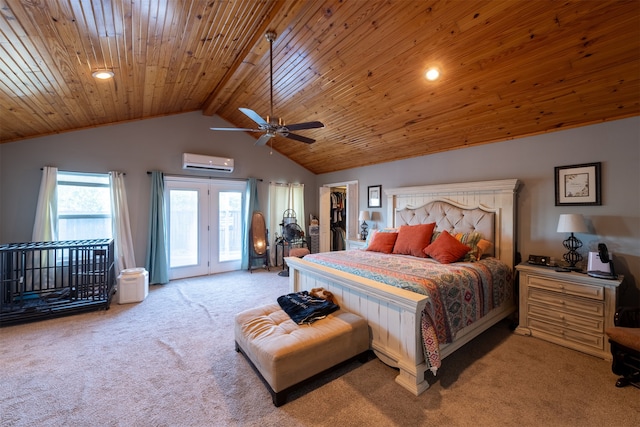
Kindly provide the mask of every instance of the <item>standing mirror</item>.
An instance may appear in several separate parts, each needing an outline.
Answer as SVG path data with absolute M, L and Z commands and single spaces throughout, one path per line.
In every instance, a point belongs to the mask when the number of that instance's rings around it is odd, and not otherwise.
M 252 250 L 250 251 L 249 268 L 251 272 L 254 265 L 254 260 L 259 259 L 263 260 L 263 266 L 269 270 L 268 251 L 268 234 L 263 213 L 258 211 L 253 212 L 250 231 L 250 240 L 252 244 Z

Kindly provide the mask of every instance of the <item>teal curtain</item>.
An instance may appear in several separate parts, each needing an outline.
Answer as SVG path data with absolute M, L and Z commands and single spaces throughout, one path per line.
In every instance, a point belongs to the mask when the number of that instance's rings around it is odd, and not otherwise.
M 256 265 L 256 262 L 260 262 L 260 260 L 254 260 L 254 265 L 249 266 L 250 260 L 250 256 L 253 252 L 253 248 L 250 239 L 250 232 L 252 216 L 254 211 L 259 210 L 259 206 L 257 186 L 257 178 L 249 178 L 247 184 L 245 202 L 245 208 L 243 224 L 242 262 L 241 267 L 243 269 L 247 269 Z
M 169 282 L 169 271 L 167 237 L 167 230 L 164 195 L 164 180 L 163 173 L 159 171 L 153 171 L 151 174 L 151 189 L 149 221 L 149 232 L 147 248 L 146 268 L 149 273 L 149 284 L 165 284 Z

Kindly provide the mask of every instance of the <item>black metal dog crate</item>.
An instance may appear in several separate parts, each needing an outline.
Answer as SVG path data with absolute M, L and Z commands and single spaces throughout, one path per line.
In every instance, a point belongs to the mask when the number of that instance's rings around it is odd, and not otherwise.
M 36 242 L 0 245 L 0 326 L 4 326 L 85 311 L 109 307 L 115 288 L 114 261 L 114 248 L 112 239 Z

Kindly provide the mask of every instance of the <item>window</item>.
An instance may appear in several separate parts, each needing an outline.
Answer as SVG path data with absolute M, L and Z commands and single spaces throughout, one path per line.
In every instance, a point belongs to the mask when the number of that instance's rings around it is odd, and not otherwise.
M 59 171 L 57 175 L 58 209 L 58 240 L 74 240 L 112 238 L 112 223 L 109 174 L 98 174 L 67 172 Z

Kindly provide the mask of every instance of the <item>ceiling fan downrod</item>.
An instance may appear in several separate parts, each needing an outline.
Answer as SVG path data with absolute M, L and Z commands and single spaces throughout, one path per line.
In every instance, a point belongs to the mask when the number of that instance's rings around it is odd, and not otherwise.
M 265 35 L 266 39 L 269 41 L 270 45 L 270 115 L 267 119 L 268 124 L 275 124 L 275 122 L 273 123 L 269 120 L 273 120 L 273 61 L 273 43 L 278 35 L 273 31 L 268 31 Z

